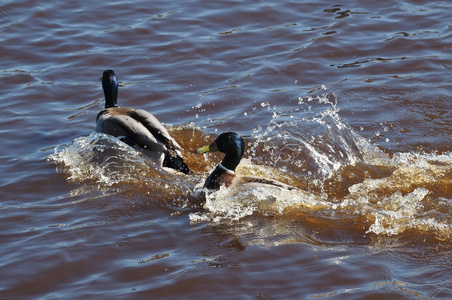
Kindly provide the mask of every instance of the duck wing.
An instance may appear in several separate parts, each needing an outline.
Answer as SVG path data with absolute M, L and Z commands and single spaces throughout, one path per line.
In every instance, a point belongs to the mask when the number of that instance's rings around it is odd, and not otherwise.
M 166 129 L 156 117 L 144 110 L 136 110 L 129 108 L 124 108 L 116 107 L 106 109 L 100 112 L 97 117 L 97 123 L 96 130 L 108 134 L 115 136 L 124 136 L 130 138 L 139 146 L 144 149 L 155 153 L 151 156 L 159 156 L 156 154 L 161 153 L 165 154 L 163 160 L 160 164 L 166 167 L 175 169 L 186 174 L 191 174 L 192 172 L 186 164 L 178 151 L 182 150 L 181 146 L 171 137 Z
M 135 111 L 130 115 L 146 127 L 158 141 L 164 144 L 167 149 L 165 152 L 165 157 L 163 162 L 163 166 L 175 169 L 183 173 L 187 174 L 191 174 L 192 172 L 186 164 L 183 159 L 180 155 L 182 148 L 169 134 L 165 127 L 161 123 L 155 116 L 144 110 L 139 109 Z
M 234 185 L 245 185 L 257 187 L 260 186 L 272 186 L 288 190 L 292 190 L 297 189 L 297 188 L 278 181 L 271 179 L 262 177 L 254 176 L 242 176 L 238 177 L 238 176 L 234 178 L 233 186 Z
M 146 111 L 141 109 L 137 109 L 130 112 L 130 116 L 136 120 L 144 126 L 157 140 L 165 145 L 169 149 L 182 150 L 182 148 L 170 135 L 167 130 L 162 124 L 155 116 L 150 113 Z
M 137 145 L 150 151 L 163 152 L 167 149 L 164 143 L 156 139 L 156 137 L 140 122 L 128 114 L 123 113 L 115 109 L 107 109 L 98 114 L 96 129 L 97 131 L 115 136 L 123 136 L 132 138 Z
M 157 118 L 147 111 L 139 109 L 137 110 L 130 108 L 115 107 L 106 109 L 100 112 L 97 117 L 97 131 L 117 136 L 129 136 L 134 139 L 137 135 L 141 136 L 144 140 L 142 145 L 136 141 L 143 149 L 146 144 L 146 136 L 153 141 L 155 140 L 162 143 L 167 149 L 182 150 L 182 147 L 171 137 L 166 129 Z

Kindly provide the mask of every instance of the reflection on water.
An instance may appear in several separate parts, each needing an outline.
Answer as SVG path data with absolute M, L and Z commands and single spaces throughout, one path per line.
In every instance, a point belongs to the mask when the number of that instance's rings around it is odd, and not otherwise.
M 208 194 L 201 209 L 190 214 L 190 219 L 193 224 L 204 222 L 215 224 L 240 221 L 256 214 L 264 217 L 293 218 L 319 219 L 320 221 L 302 225 L 313 230 L 320 225 L 352 235 L 356 233 L 389 236 L 420 233 L 441 241 L 450 241 L 452 231 L 450 218 L 452 181 L 451 165 L 452 159 L 451 154 L 397 153 L 390 157 L 353 130 L 339 117 L 336 96 L 325 93 L 316 97 L 300 98 L 296 108 L 286 109 L 272 108 L 262 105 L 261 109 L 272 111 L 272 117 L 264 129 L 254 131 L 254 136 L 247 138 L 247 158 L 242 161 L 237 170 L 239 174 L 255 175 L 273 178 L 297 186 L 301 190 L 287 191 L 276 188 L 251 188 L 247 187 L 227 188 Z M 107 135 L 93 133 L 89 136 L 77 138 L 68 146 L 57 147 L 50 158 L 58 163 L 60 170 L 69 180 L 84 183 L 91 182 L 105 186 L 121 185 L 125 184 L 147 189 L 170 203 L 177 197 L 180 201 L 176 203 L 183 209 L 198 201 L 196 190 L 200 188 L 205 175 L 188 176 L 180 174 L 170 174 L 158 168 L 143 155 L 127 145 Z M 205 143 L 210 138 L 193 126 L 188 125 L 170 130 L 186 150 L 187 161 L 196 171 L 209 172 L 221 155 L 207 155 L 200 159 L 193 156 L 188 148 Z M 290 234 L 276 230 L 275 235 Z
M 112 1 L 13 1 L 0 1 L 0 51 L 2 55 L 1 83 L 0 204 L 0 299 L 102 298 L 132 299 L 225 298 L 307 299 L 311 298 L 370 299 L 451 299 L 451 156 L 452 134 L 450 1 L 405 0 L 371 1 L 280 1 L 276 2 L 233 0 L 221 1 Z M 187 164 L 199 174 L 190 177 L 159 170 L 140 153 L 110 137 L 93 133 L 96 115 L 105 106 L 99 78 L 103 70 L 113 68 L 120 79 L 119 105 L 144 109 L 156 115 L 182 145 Z M 224 189 L 209 195 L 200 205 L 197 190 L 223 155 L 216 153 L 198 155 L 192 151 L 211 142 L 220 132 L 237 131 L 245 138 L 247 151 L 237 173 L 266 176 L 299 187 L 300 191 L 288 192 L 275 189 Z

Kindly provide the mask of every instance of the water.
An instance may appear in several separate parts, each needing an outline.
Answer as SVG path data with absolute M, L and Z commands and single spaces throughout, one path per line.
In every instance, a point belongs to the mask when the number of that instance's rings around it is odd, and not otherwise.
M 452 191 L 451 60 L 452 31 L 449 16 L 452 6 L 448 1 L 391 1 L 312 2 L 172 1 L 98 2 L 0 1 L 1 101 L 1 202 L 0 299 L 100 298 L 131 299 L 193 298 L 338 299 L 452 299 L 451 226 Z M 119 105 L 145 109 L 157 115 L 185 150 L 183 154 L 189 166 L 200 174 L 190 176 L 170 174 L 158 169 L 140 153 L 110 137 L 94 132 L 96 115 L 103 107 L 103 95 L 99 78 L 104 69 L 114 69 L 120 82 Z M 199 204 L 197 190 L 221 158 L 220 154 L 196 155 L 193 150 L 211 142 L 218 133 L 234 130 L 244 135 L 247 149 L 237 173 L 271 177 L 298 187 L 298 191 L 258 188 L 221 189 Z

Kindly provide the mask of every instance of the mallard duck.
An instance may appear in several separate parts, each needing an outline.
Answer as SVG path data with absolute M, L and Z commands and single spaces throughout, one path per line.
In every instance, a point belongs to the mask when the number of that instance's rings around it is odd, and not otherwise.
M 243 138 L 238 133 L 232 132 L 227 132 L 219 135 L 214 142 L 207 146 L 199 148 L 194 152 L 199 153 L 203 153 L 219 151 L 225 154 L 224 159 L 217 166 L 207 179 L 204 185 L 204 188 L 212 190 L 218 190 L 223 183 L 227 187 L 239 185 L 264 186 L 271 186 L 289 190 L 297 189 L 296 188 L 275 180 L 262 177 L 252 176 L 235 176 L 235 170 L 239 163 L 244 153 L 245 145 Z
M 96 131 L 114 136 L 133 147 L 135 147 L 149 157 L 161 167 L 168 167 L 189 175 L 192 172 L 186 164 L 180 155 L 181 147 L 169 134 L 166 129 L 157 118 L 150 113 L 144 110 L 121 107 L 117 107 L 118 83 L 114 70 L 107 70 L 103 72 L 102 81 L 102 85 L 105 97 L 105 109 L 98 114 L 96 120 Z

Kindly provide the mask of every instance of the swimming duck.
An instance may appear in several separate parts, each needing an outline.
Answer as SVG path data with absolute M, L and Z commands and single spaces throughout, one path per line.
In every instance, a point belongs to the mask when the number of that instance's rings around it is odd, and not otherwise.
M 227 188 L 238 185 L 261 186 L 272 186 L 288 190 L 292 190 L 296 188 L 275 180 L 256 176 L 243 176 L 239 177 L 235 176 L 235 170 L 239 163 L 244 153 L 245 145 L 243 138 L 238 133 L 232 132 L 227 132 L 219 135 L 214 142 L 207 146 L 195 150 L 196 153 L 203 153 L 219 151 L 225 154 L 224 159 L 217 166 L 207 179 L 203 187 L 210 190 L 218 190 L 223 182 Z
M 114 136 L 133 147 L 138 149 L 154 161 L 158 166 L 171 168 L 186 174 L 192 173 L 180 155 L 181 147 L 169 134 L 166 129 L 157 118 L 150 113 L 144 110 L 121 107 L 117 107 L 118 83 L 114 70 L 107 70 L 103 72 L 102 81 L 102 85 L 105 97 L 105 109 L 98 114 L 96 120 L 96 131 Z

